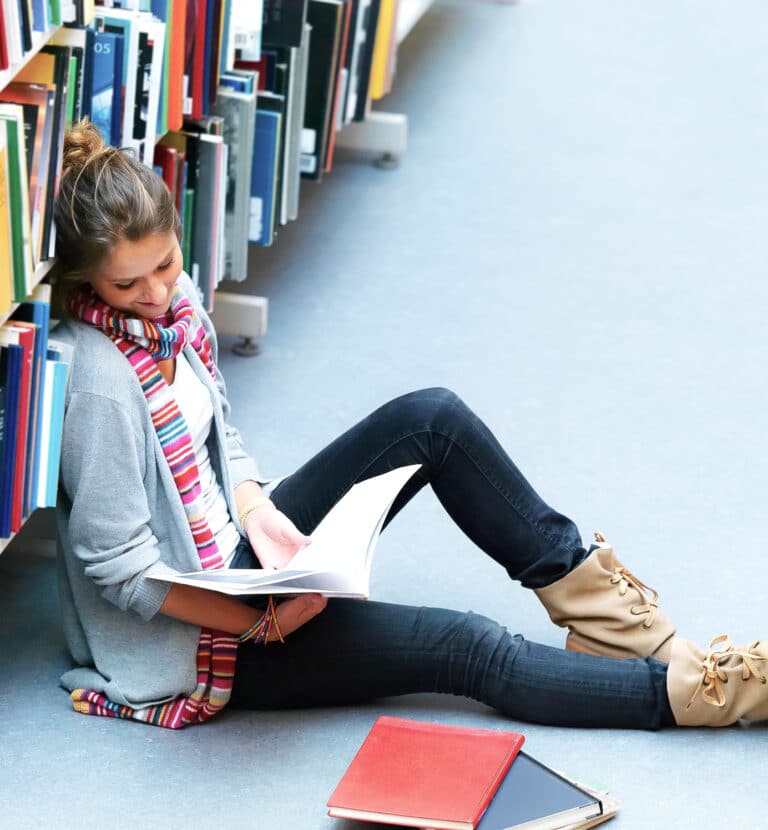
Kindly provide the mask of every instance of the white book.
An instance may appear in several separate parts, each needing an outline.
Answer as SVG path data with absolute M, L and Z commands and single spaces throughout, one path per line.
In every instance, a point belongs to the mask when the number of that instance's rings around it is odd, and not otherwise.
M 50 466 L 49 461 L 53 403 L 54 372 L 53 368 L 55 361 L 47 359 L 43 382 L 43 398 L 39 436 L 40 448 L 40 466 L 38 474 L 37 491 L 35 495 L 35 506 L 39 508 L 48 506 L 47 501 L 48 480 L 50 473 Z
M 329 512 L 311 535 L 311 542 L 296 554 L 286 568 L 276 570 L 250 569 L 235 570 L 231 569 L 210 570 L 151 578 L 217 591 L 231 595 L 320 593 L 330 597 L 368 598 L 373 554 L 386 517 L 400 490 L 421 465 L 416 464 L 397 468 L 354 485 Z

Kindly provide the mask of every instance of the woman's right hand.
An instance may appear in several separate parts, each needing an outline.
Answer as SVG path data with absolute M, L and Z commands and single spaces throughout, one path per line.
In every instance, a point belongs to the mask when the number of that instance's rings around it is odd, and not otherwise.
M 319 594 L 304 594 L 294 598 L 283 601 L 276 605 L 277 626 L 284 637 L 288 636 L 325 609 L 327 602 L 327 598 Z M 270 643 L 279 639 L 277 629 L 273 624 L 268 639 Z

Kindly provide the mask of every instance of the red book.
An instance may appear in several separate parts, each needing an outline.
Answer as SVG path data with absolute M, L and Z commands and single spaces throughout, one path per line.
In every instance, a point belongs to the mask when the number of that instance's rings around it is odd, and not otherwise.
M 473 830 L 483 814 L 525 740 L 521 733 L 451 726 L 383 716 L 377 719 L 328 802 L 329 816 L 440 830 Z
M 197 0 L 197 17 L 195 25 L 194 60 L 192 75 L 192 107 L 191 118 L 196 119 L 202 118 L 207 110 L 204 100 L 204 82 L 206 39 L 207 4 L 214 0 Z
M 9 68 L 9 57 L 7 45 L 7 39 L 5 21 L 5 13 L 0 11 L 0 71 Z
M 154 165 L 160 167 L 162 171 L 162 178 L 175 201 L 177 194 L 177 185 L 176 174 L 177 170 L 176 161 L 177 150 L 175 148 L 166 146 L 161 144 L 156 144 L 154 152 Z
M 29 431 L 32 371 L 34 352 L 35 328 L 34 324 L 19 323 L 15 322 L 5 327 L 18 333 L 18 343 L 23 349 L 23 358 L 19 399 L 15 465 L 11 509 L 11 529 L 14 533 L 20 531 L 23 521 L 23 513 L 26 473 L 27 444 Z

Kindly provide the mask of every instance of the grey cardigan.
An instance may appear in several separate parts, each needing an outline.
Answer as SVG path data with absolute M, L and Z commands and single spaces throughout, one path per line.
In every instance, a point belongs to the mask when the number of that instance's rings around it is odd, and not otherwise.
M 61 683 L 66 689 L 85 688 L 101 692 L 116 703 L 139 707 L 166 701 L 193 691 L 196 684 L 195 660 L 200 628 L 157 613 L 171 586 L 149 578 L 162 573 L 200 570 L 200 565 L 183 505 L 153 426 L 147 404 L 133 368 L 106 335 L 82 322 L 67 321 L 56 330 L 56 338 L 71 343 L 74 348 L 65 412 L 57 517 L 59 542 L 59 579 L 64 633 L 76 667 L 62 675 Z M 215 383 L 190 345 L 184 352 L 211 395 L 215 415 L 208 443 L 212 461 L 233 518 L 237 516 L 233 489 L 244 480 L 261 480 L 255 462 L 245 453 L 239 433 L 227 423 L 229 412 L 224 383 L 217 368 Z M 199 302 L 192 281 L 184 273 L 179 282 L 202 320 L 216 359 L 217 348 L 214 329 Z

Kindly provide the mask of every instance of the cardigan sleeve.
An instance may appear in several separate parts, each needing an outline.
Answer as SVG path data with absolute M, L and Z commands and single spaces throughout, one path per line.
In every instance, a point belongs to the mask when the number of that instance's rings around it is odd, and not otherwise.
M 68 521 L 68 542 L 77 558 L 83 563 L 85 573 L 102 589 L 103 596 L 123 610 L 131 609 L 147 621 L 158 612 L 170 588 L 170 584 L 148 578 L 175 571 L 160 560 L 159 542 L 150 528 L 150 509 L 143 480 L 145 471 L 144 440 L 135 430 L 123 405 L 106 396 L 81 391 L 70 394 L 64 422 L 61 463 L 61 482 L 70 505 Z

